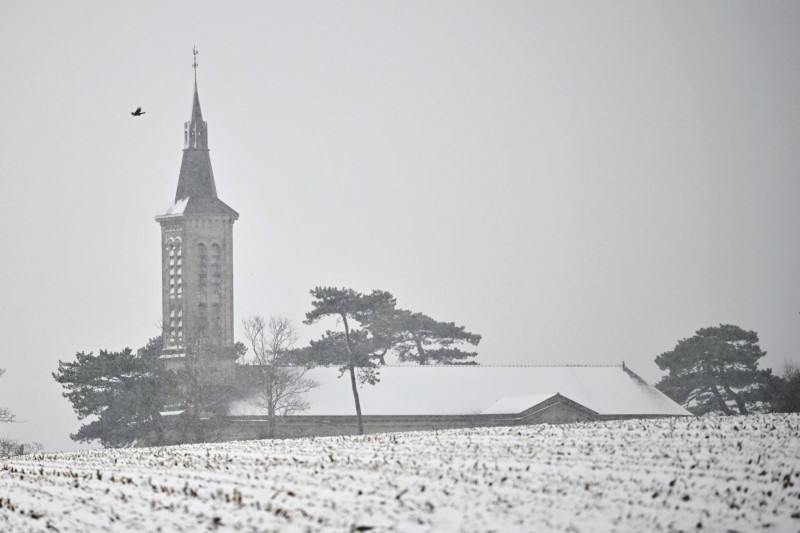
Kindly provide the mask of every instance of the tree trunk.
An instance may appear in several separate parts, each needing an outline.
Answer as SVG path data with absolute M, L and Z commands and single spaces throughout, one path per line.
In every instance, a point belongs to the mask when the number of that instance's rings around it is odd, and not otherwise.
M 275 405 L 273 396 L 273 392 L 274 391 L 270 390 L 270 394 L 268 402 L 268 438 L 272 439 L 275 435 Z
M 263 398 L 265 401 L 268 414 L 268 427 L 267 438 L 274 438 L 275 422 L 275 413 L 274 390 L 273 391 L 274 383 L 273 366 L 270 364 L 265 364 L 261 361 L 259 361 L 263 377 L 262 390 Z
M 354 398 L 357 416 L 359 436 L 364 434 L 362 416 L 355 372 L 356 357 L 351 342 L 348 322 L 346 315 L 342 314 L 343 323 L 345 331 L 346 344 L 350 358 L 350 364 L 348 365 L 351 381 L 352 390 Z
M 727 384 L 723 383 L 723 387 L 726 392 L 730 397 L 734 399 L 741 415 L 745 415 L 749 414 L 748 410 L 747 410 L 745 402 L 740 398 L 740 396 L 734 393 Z
M 749 414 L 744 403 L 740 397 L 733 392 L 727 383 L 726 376 L 725 368 L 723 366 L 719 366 L 717 370 L 721 384 L 726 393 L 728 394 L 729 398 L 734 400 L 739 410 L 739 414 L 744 415 Z M 729 412 L 725 414 L 733 414 Z
M 418 336 L 414 335 L 414 340 L 416 345 L 418 349 L 418 353 L 419 357 L 418 361 L 420 365 L 427 365 L 427 356 L 425 352 Z
M 722 397 L 716 385 L 711 385 L 710 388 L 714 396 L 717 400 L 724 413 L 727 415 L 731 415 L 732 413 L 728 407 L 725 401 Z
M 356 378 L 354 365 L 353 367 L 352 363 L 349 367 L 349 371 L 351 380 L 351 384 L 354 398 L 357 416 L 358 425 L 358 429 L 359 435 L 364 435 L 363 427 L 362 414 L 361 410 Z

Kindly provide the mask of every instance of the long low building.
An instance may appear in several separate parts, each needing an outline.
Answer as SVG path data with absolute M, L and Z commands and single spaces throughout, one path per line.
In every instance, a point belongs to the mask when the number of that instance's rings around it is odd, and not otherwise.
M 547 423 L 559 423 L 644 417 L 691 416 L 689 412 L 639 377 L 624 365 L 609 366 L 385 366 L 380 368 L 378 384 L 360 385 L 359 392 L 365 433 Z M 319 384 L 305 395 L 311 408 L 292 416 L 279 417 L 274 435 L 280 437 L 319 436 L 357 433 L 357 422 L 349 374 L 341 375 L 336 367 L 316 367 L 304 375 Z M 231 406 L 224 430 L 219 430 L 220 439 L 262 438 L 268 436 L 267 412 L 254 396 L 234 402 Z M 255 368 L 239 367 L 241 372 L 253 372 Z
M 365 433 L 576 422 L 648 417 L 691 416 L 689 412 L 623 365 L 608 366 L 382 366 L 379 370 L 379 382 L 374 385 L 365 384 L 358 387 Z M 271 436 L 280 437 L 327 436 L 358 433 L 357 419 L 349 374 L 341 375 L 336 367 L 318 367 L 310 370 L 303 376 L 318 384 L 304 396 L 310 407 L 301 413 L 279 417 Z M 163 443 L 190 442 L 196 440 L 234 440 L 270 437 L 267 411 L 255 393 L 231 403 L 227 417 L 185 424 L 181 411 L 165 413 L 165 432 L 159 440 Z M 237 369 L 238 379 L 242 385 L 259 370 L 255 367 L 242 366 Z
M 558 394 L 600 415 L 658 415 L 662 416 L 691 415 L 686 410 L 624 366 L 385 366 L 380 368 L 378 384 L 358 387 L 363 415 L 451 415 L 518 414 Z M 311 407 L 298 416 L 338 416 L 355 414 L 354 401 L 348 374 L 341 376 L 337 368 L 319 367 L 311 370 L 304 376 L 320 384 L 306 395 Z M 235 402 L 229 413 L 235 416 L 258 416 L 264 413 L 256 398 Z

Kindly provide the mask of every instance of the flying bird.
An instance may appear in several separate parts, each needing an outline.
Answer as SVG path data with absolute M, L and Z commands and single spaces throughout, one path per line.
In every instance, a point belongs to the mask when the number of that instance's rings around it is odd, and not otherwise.
M 137 107 L 137 109 L 133 112 L 131 112 L 131 115 L 134 116 L 140 116 L 146 113 L 147 112 L 142 111 L 142 109 L 141 107 Z

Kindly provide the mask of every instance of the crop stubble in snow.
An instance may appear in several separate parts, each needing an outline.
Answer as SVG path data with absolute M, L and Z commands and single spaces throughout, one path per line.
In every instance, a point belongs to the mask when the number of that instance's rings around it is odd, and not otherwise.
M 162 530 L 167 531 L 235 530 L 250 531 L 364 530 L 377 531 L 492 531 L 549 530 L 592 531 L 756 530 L 800 531 L 800 415 L 757 415 L 744 417 L 663 419 L 389 434 L 353 437 L 238 442 L 17 457 L 0 463 L 0 531 Z

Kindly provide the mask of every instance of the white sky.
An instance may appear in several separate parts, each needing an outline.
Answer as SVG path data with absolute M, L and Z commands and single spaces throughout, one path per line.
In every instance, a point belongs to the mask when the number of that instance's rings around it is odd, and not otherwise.
M 0 365 L 9 371 L 0 381 L 0 404 L 12 408 L 25 423 L 0 426 L 0 435 L 41 442 L 50 450 L 75 448 L 67 434 L 80 426 L 50 373 L 77 351 L 139 347 L 156 334 L 160 311 L 159 228 L 152 217 L 174 197 L 192 88 L 191 47 L 197 44 L 199 87 L 219 196 L 242 215 L 234 228 L 236 321 L 250 314 L 284 314 L 299 324 L 310 307 L 309 288 L 324 284 L 393 291 L 401 306 L 462 325 L 485 337 L 479 348 L 481 364 L 626 363 L 651 383 L 661 378 L 653 358 L 702 327 L 730 322 L 759 332 L 767 366 L 780 366 L 785 358 L 800 359 L 800 246 L 800 2 L 470 2 L 378 2 L 208 2 L 0 3 L 0 120 L 0 243 L 3 251 L 0 317 L 4 334 Z M 128 114 L 140 104 L 148 114 L 136 120 Z M 317 332 L 301 325 L 304 342 Z

